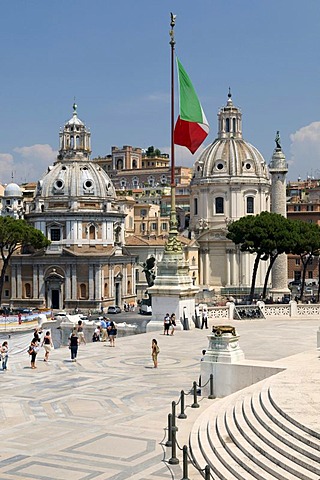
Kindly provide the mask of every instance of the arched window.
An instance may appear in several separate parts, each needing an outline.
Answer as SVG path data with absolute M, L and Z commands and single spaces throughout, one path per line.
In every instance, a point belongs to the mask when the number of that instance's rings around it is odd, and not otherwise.
M 82 299 L 86 299 L 87 295 L 87 291 L 86 284 L 82 283 L 81 285 L 80 283 L 80 298 Z
M 135 176 L 132 180 L 133 189 L 134 188 L 138 188 L 139 184 L 139 179 L 136 177 Z
M 230 132 L 230 120 L 228 117 L 226 120 L 226 131 L 227 133 Z
M 250 197 L 252 196 L 248 197 L 247 198 L 247 202 L 246 200 L 247 205 L 246 206 L 246 213 L 249 214 L 253 214 L 254 212 L 254 197 Z
M 237 132 L 236 131 L 236 120 L 237 119 L 233 118 L 233 133 Z
M 74 148 L 74 138 L 72 135 L 70 138 L 70 147 L 73 148 Z
M 80 138 L 78 134 L 76 137 L 76 148 L 79 148 L 80 146 Z
M 223 197 L 217 197 L 215 200 L 215 213 L 218 214 L 223 214 L 224 212 L 224 201 Z
M 196 198 L 194 198 L 194 215 L 198 215 L 198 199 Z
M 25 286 L 25 298 L 31 298 L 31 287 L 30 283 L 26 283 Z
M 132 168 L 137 168 L 137 160 L 135 159 L 133 159 L 132 164 Z
M 94 225 L 90 225 L 89 230 L 89 238 L 90 240 L 94 240 L 96 237 L 96 229 Z
M 123 160 L 121 159 L 117 159 L 116 165 L 116 169 L 118 170 L 122 170 L 123 168 Z

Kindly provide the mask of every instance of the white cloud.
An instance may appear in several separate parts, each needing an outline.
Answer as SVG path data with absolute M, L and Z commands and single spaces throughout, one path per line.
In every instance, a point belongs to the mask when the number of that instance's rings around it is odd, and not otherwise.
M 14 172 L 14 166 L 13 157 L 11 154 L 5 153 L 0 153 L 0 183 L 4 184 L 10 182 L 12 177 L 12 173 Z
M 288 162 L 290 166 L 289 173 L 289 177 L 292 179 L 296 179 L 300 176 L 304 180 L 308 175 L 320 178 L 320 122 L 314 122 L 301 128 L 294 133 L 290 135 L 291 145 L 290 147 L 291 157 Z
M 57 155 L 57 152 L 53 150 L 51 146 L 47 144 L 36 144 L 32 146 L 18 147 L 14 148 L 14 152 L 18 153 L 24 158 L 40 159 L 47 162 L 54 161 Z
M 13 181 L 17 183 L 32 182 L 37 181 L 44 173 L 47 169 L 47 167 L 55 161 L 57 156 L 57 151 L 54 151 L 50 145 L 46 144 L 37 144 L 31 146 L 17 147 L 13 149 L 14 155 L 7 153 L 0 153 L 0 182 L 2 184 L 11 182 L 13 176 Z

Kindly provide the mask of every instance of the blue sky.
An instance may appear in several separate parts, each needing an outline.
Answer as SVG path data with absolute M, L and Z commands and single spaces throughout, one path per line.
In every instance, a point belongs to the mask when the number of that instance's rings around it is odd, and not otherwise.
M 167 152 L 170 144 L 170 57 L 169 34 L 170 10 L 177 15 L 175 33 L 177 54 L 193 82 L 211 127 L 205 146 L 215 139 L 217 132 L 217 111 L 227 101 L 228 86 L 232 91 L 234 103 L 241 108 L 243 115 L 243 138 L 258 147 L 268 164 L 274 148 L 275 132 L 280 130 L 283 149 L 290 164 L 288 178 L 293 180 L 307 175 L 320 177 L 320 70 L 319 55 L 320 33 L 320 0 L 228 0 L 202 0 L 198 2 L 191 0 L 99 0 L 67 2 L 60 0 L 12 0 L 1 3 L 0 36 L 1 85 L 0 90 L 0 183 L 9 182 L 13 171 L 15 182 L 36 181 L 54 160 L 58 146 L 59 129 L 72 115 L 72 104 L 75 96 L 80 117 L 92 131 L 92 156 L 103 156 L 111 152 L 111 146 L 131 145 L 144 148 L 153 145 Z M 197 157 L 197 152 L 193 157 L 183 148 L 177 148 L 176 159 L 178 164 L 191 166 Z

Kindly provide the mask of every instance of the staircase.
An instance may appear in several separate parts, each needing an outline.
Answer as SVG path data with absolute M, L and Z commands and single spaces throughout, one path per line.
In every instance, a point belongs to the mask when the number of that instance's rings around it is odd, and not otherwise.
M 320 480 L 320 436 L 319 421 L 316 421 L 320 403 L 310 401 L 310 395 L 303 399 L 303 388 L 292 390 L 292 376 L 286 386 L 286 372 L 281 372 L 276 381 L 269 379 L 247 388 L 230 396 L 216 401 L 200 415 L 194 424 L 189 439 L 190 454 L 198 468 L 204 469 L 206 464 L 210 465 L 213 478 L 223 480 L 267 480 L 271 479 L 286 480 Z M 312 399 L 320 398 L 320 392 L 311 392 Z

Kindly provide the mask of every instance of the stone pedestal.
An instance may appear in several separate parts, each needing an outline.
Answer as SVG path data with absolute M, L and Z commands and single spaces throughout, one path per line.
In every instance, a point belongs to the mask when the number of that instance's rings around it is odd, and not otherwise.
M 220 335 L 215 335 L 213 334 L 208 336 L 209 342 L 208 348 L 204 357 L 204 361 L 208 362 L 221 363 L 236 363 L 240 361 L 244 360 L 244 354 L 239 345 L 239 335 L 233 335 L 230 333 L 223 333 Z
M 194 327 L 195 321 L 195 296 L 198 291 L 198 287 L 194 286 L 189 275 L 189 268 L 188 264 L 185 260 L 183 252 L 176 252 L 176 253 L 165 251 L 162 259 L 158 266 L 157 275 L 154 286 L 148 289 L 148 293 L 151 295 L 152 303 L 152 317 L 146 328 L 147 332 L 154 331 L 163 331 L 163 322 L 165 314 L 167 313 L 176 315 L 176 329 L 190 329 Z

